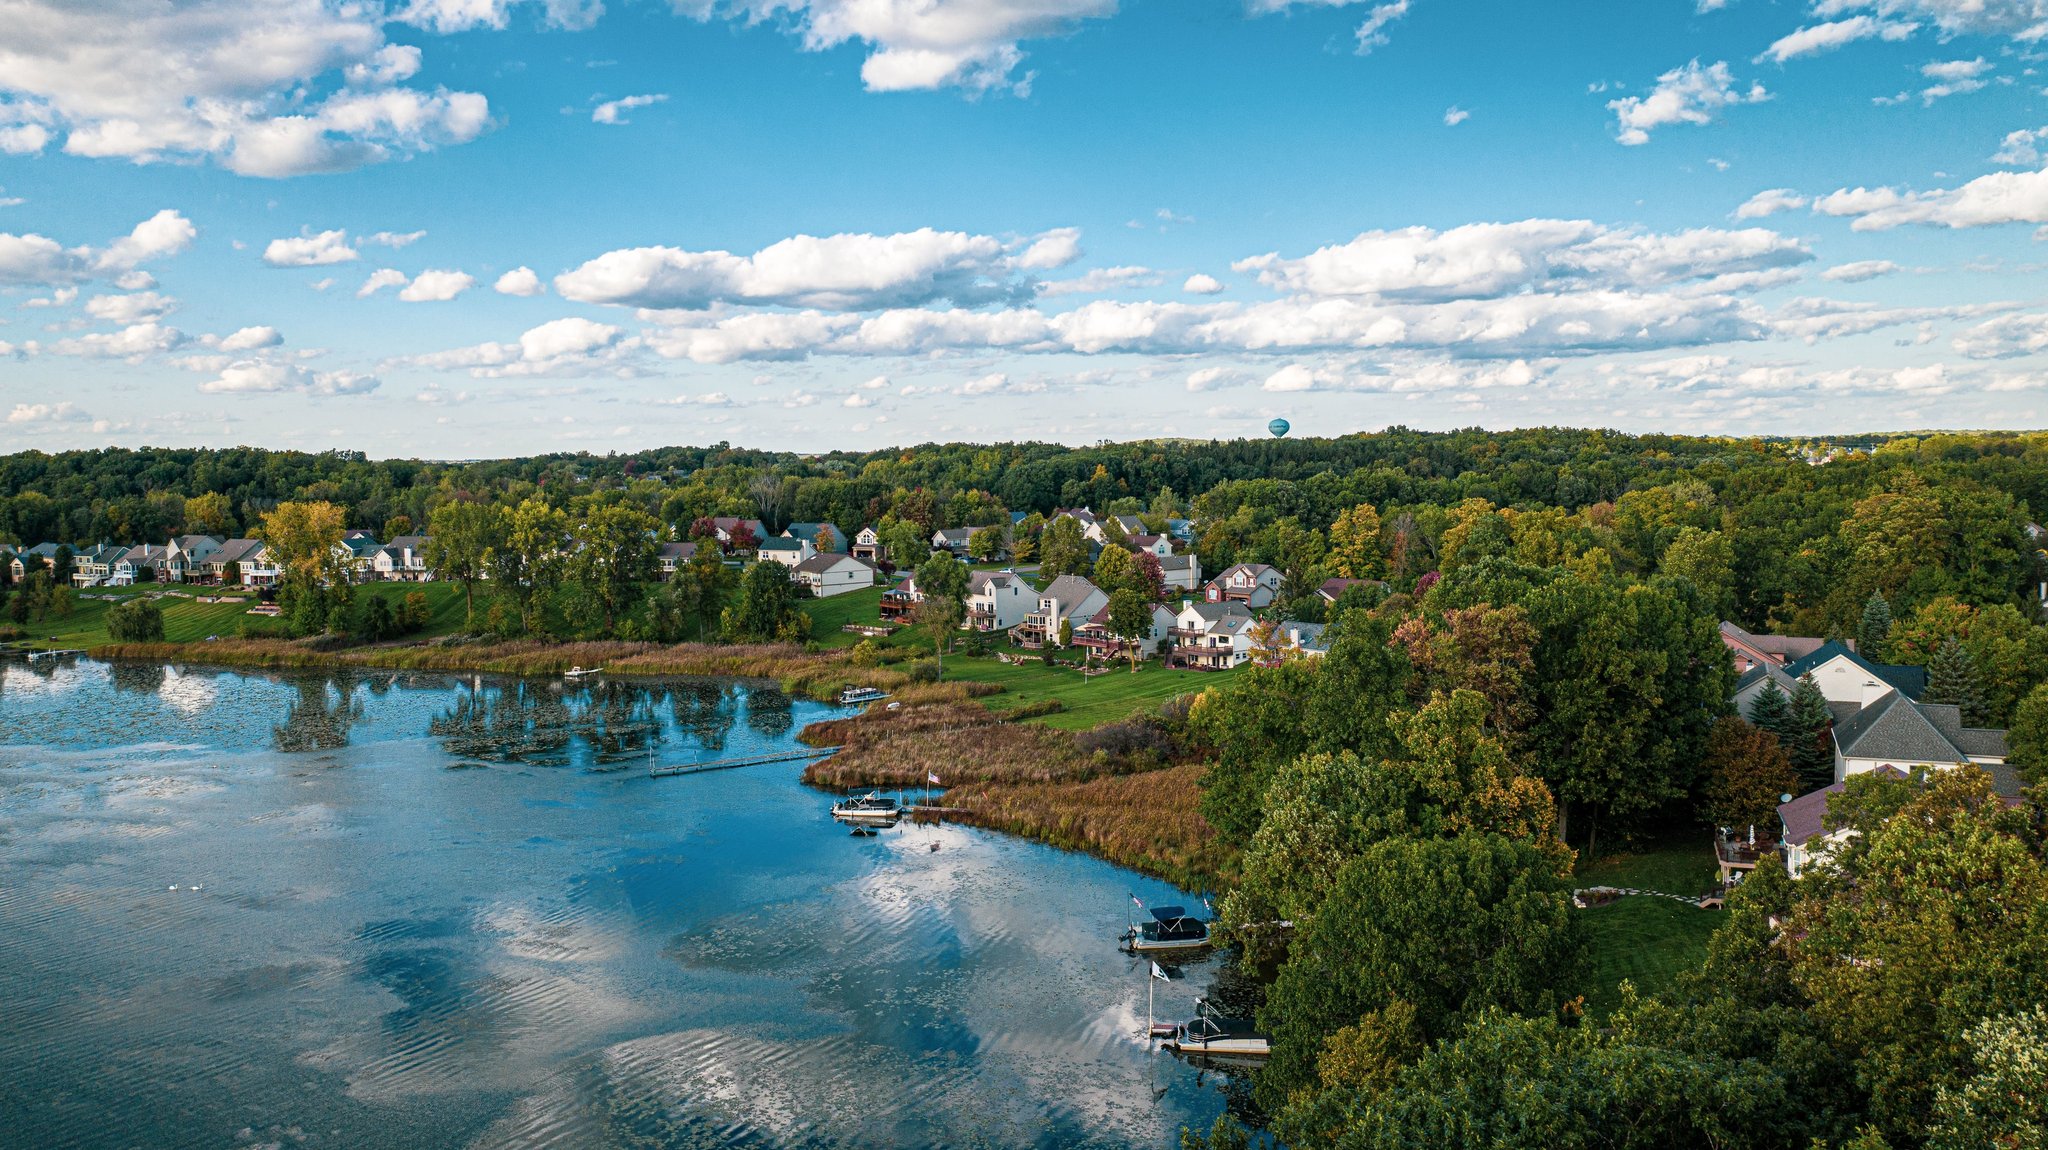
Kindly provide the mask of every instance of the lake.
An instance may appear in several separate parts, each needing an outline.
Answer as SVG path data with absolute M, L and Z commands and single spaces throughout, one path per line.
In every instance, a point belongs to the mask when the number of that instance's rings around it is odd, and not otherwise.
M 830 796 L 801 786 L 799 761 L 657 779 L 649 767 L 793 749 L 797 729 L 841 709 L 787 697 L 771 684 L 699 679 L 587 683 L 405 672 L 261 673 L 78 661 L 35 667 L 0 661 L 0 1132 L 0 1143 L 30 1147 L 205 1147 L 1164 1146 L 1244 1100 L 1248 1085 L 1147 1049 L 1145 965 L 1114 949 L 1131 897 L 1178 901 L 1183 892 L 1092 859 L 961 826 L 910 826 L 859 839 L 829 819 Z M 1182 1017 L 1229 972 L 1211 956 L 1158 985 L 1160 1017 Z

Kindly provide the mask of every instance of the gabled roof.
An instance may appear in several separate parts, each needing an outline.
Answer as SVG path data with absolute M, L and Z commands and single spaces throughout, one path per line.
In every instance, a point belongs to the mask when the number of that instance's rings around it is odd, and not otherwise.
M 1827 641 L 1805 656 L 1785 666 L 1784 672 L 1794 680 L 1838 658 L 1846 658 L 1858 667 L 1898 690 L 1909 698 L 1917 699 L 1924 691 L 1926 684 L 1926 670 L 1921 667 L 1872 663 L 1839 642 Z
M 174 541 L 180 550 L 188 552 L 198 549 L 220 547 L 224 541 L 218 537 L 207 535 L 198 535 L 189 534 L 176 537 Z
M 1162 572 L 1192 569 L 1196 562 L 1196 557 L 1191 554 L 1158 557 Z
M 1766 678 L 1773 680 L 1782 692 L 1789 697 L 1797 685 L 1797 681 L 1774 662 L 1764 661 L 1756 664 L 1737 678 L 1736 693 L 1739 694 Z
M 1782 663 L 1804 658 L 1823 646 L 1827 641 L 1821 638 L 1759 634 L 1751 633 L 1730 622 L 1723 621 L 1719 626 L 1721 636 L 1727 644 L 1744 648 L 1755 657 Z
M 1817 836 L 1827 833 L 1826 816 L 1829 799 L 1846 791 L 1846 780 L 1812 791 L 1779 805 L 1778 810 L 1784 829 L 1784 843 L 1795 846 L 1802 845 Z M 1881 767 L 1870 773 L 1894 779 L 1906 779 L 1905 773 L 1897 768 Z
M 865 568 L 870 566 L 863 561 L 841 553 L 828 552 L 815 555 L 796 565 L 794 571 L 816 574 L 822 574 L 844 565 L 852 565 Z
M 762 552 L 800 552 L 804 547 L 807 541 L 796 538 L 776 537 L 759 541 L 758 550 Z
M 1243 572 L 1251 576 L 1255 582 L 1262 579 L 1268 571 L 1278 575 L 1277 570 L 1269 565 L 1256 563 L 1236 563 L 1218 573 L 1210 582 L 1219 584 L 1235 573 Z
M 958 527 L 954 528 L 942 528 L 935 532 L 935 538 L 942 539 L 949 543 L 957 542 L 964 545 L 970 540 L 974 532 L 979 529 L 972 527 Z
M 1967 760 L 1967 755 L 1948 738 L 1922 708 L 1895 690 L 1864 707 L 1855 717 L 1833 729 L 1835 743 L 1845 757 L 1892 760 L 1901 763 L 1952 763 Z
M 429 540 L 428 536 L 414 534 L 397 536 L 387 542 L 382 549 L 398 553 L 408 549 L 417 552 L 423 550 Z
M 1192 602 L 1185 605 L 1180 613 L 1192 612 L 1207 625 L 1214 625 L 1218 620 L 1228 617 L 1236 617 L 1248 620 L 1252 617 L 1249 609 L 1241 602 L 1229 601 L 1216 603 L 1204 602 Z
M 1023 586 L 1022 579 L 1010 571 L 970 571 L 967 587 L 969 595 L 980 594 L 1013 586 Z
M 264 548 L 263 541 L 252 539 L 232 539 L 224 542 L 221 547 L 207 558 L 207 562 L 222 564 L 233 562 L 238 563 L 246 560 L 261 552 Z
M 820 535 L 828 528 L 832 533 L 835 543 L 843 545 L 846 539 L 836 526 L 822 522 L 790 523 L 783 533 L 786 537 L 799 539 L 809 542 L 816 546 Z
M 686 561 L 695 556 L 698 545 L 695 541 L 684 541 L 682 542 L 668 542 L 664 544 L 659 554 L 659 558 L 666 560 L 672 559 L 678 562 Z
M 1086 578 L 1076 575 L 1062 575 L 1039 594 L 1041 599 L 1054 599 L 1057 603 L 1061 617 L 1072 619 L 1091 597 L 1102 594 L 1101 590 Z

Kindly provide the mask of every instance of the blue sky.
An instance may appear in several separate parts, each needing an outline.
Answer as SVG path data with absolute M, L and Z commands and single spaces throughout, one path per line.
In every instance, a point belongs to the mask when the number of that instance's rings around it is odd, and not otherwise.
M 1316 435 L 1380 428 L 1565 424 L 1732 434 L 2048 425 L 2048 263 L 2036 234 L 2048 223 L 2048 0 L 1648 0 L 1578 4 L 1305 0 L 364 0 L 0 0 L 0 449 L 233 442 L 449 458 L 718 440 L 791 449 L 861 448 L 944 439 L 1253 435 L 1275 414 Z

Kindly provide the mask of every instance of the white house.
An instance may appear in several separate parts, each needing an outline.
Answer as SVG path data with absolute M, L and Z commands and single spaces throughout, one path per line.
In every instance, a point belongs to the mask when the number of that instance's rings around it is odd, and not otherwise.
M 374 578 L 383 581 L 424 582 L 432 579 L 423 553 L 429 537 L 415 535 L 396 536 L 370 556 L 370 569 Z
M 1256 621 L 1243 603 L 1232 602 L 1183 602 L 1170 634 L 1174 645 L 1168 657 L 1168 665 L 1200 670 L 1221 670 L 1237 666 L 1251 657 Z
M 1011 633 L 1014 642 L 1028 648 L 1061 645 L 1060 631 L 1062 622 L 1075 630 L 1107 605 L 1109 596 L 1087 579 L 1074 575 L 1062 575 L 1038 595 L 1036 605 Z
M 1254 610 L 1270 605 L 1280 592 L 1284 578 L 1278 569 L 1264 564 L 1237 563 L 1226 569 L 1206 586 L 1205 597 L 1209 603 L 1235 602 L 1242 603 Z
M 210 556 L 221 548 L 224 542 L 221 538 L 207 535 L 188 535 L 177 536 L 167 544 L 164 571 L 169 581 L 182 582 L 200 577 Z
M 665 582 L 673 578 L 679 567 L 690 564 L 703 542 L 677 542 L 671 541 L 664 544 L 658 556 L 658 577 Z
M 768 537 L 765 526 L 759 519 L 746 519 L 734 517 L 717 517 L 712 520 L 713 531 L 719 543 L 727 551 L 750 549 Z M 741 547 L 735 547 L 734 542 L 735 535 L 751 536 L 751 540 Z
M 1091 651 L 1103 659 L 1129 658 L 1129 647 L 1136 645 L 1141 660 L 1154 656 L 1169 639 L 1176 620 L 1175 612 L 1163 605 L 1155 603 L 1147 606 L 1152 620 L 1148 632 L 1133 643 L 1114 634 L 1110 624 L 1108 607 L 1104 606 L 1085 622 L 1074 628 L 1074 645 Z
M 871 524 L 863 527 L 854 537 L 851 552 L 855 557 L 878 563 L 885 557 L 885 550 L 881 543 L 879 533 L 876 527 Z
M 127 549 L 102 543 L 79 551 L 73 557 L 71 581 L 75 587 L 83 588 L 101 585 L 111 577 L 114 562 Z
M 1173 540 L 1168 536 L 1162 535 L 1136 534 L 1126 537 L 1125 545 L 1134 552 L 1148 551 L 1162 560 L 1174 554 Z
M 760 560 L 778 563 L 790 568 L 795 568 L 819 554 L 809 541 L 798 538 L 778 537 L 761 540 L 757 550 L 757 556 Z
M 814 555 L 791 568 L 792 580 L 809 588 L 814 596 L 823 598 L 871 587 L 875 585 L 876 568 L 865 561 L 842 553 L 827 553 Z
M 971 537 L 977 528 L 972 527 L 940 528 L 931 537 L 930 544 L 933 550 L 945 550 L 960 558 L 965 558 L 968 554 Z
M 1168 591 L 1181 591 L 1192 595 L 1202 586 L 1200 561 L 1193 552 L 1182 555 L 1170 555 L 1160 558 L 1163 586 Z
M 809 542 L 816 554 L 846 553 L 845 537 L 833 525 L 823 522 L 793 522 L 781 534 L 786 538 L 799 539 Z
M 1038 594 L 1023 577 L 1011 571 L 976 571 L 969 574 L 964 627 L 983 632 L 1008 631 L 1021 623 L 1038 602 Z
M 2004 767 L 2007 753 L 2004 730 L 1964 727 L 1957 705 L 1918 703 L 1892 691 L 1831 728 L 1835 749 L 1835 776 L 1838 783 L 1850 776 L 1889 767 L 1909 772 L 1917 768 L 1946 769 L 1969 762 L 1990 769 Z M 1993 769 L 1994 777 L 2007 772 Z
M 275 585 L 282 574 L 272 561 L 266 545 L 254 539 L 230 539 L 210 553 L 201 568 L 210 582 L 226 584 L 231 566 L 236 580 L 242 586 L 259 587 Z

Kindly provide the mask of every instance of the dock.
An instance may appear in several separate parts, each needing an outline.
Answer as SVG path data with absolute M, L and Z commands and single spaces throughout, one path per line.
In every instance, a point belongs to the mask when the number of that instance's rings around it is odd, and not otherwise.
M 75 657 L 84 655 L 85 651 L 81 649 L 51 649 L 53 650 L 30 651 L 27 655 L 28 661 L 32 663 L 44 659 L 55 659 L 65 657 Z
M 806 748 L 798 750 L 779 751 L 765 754 L 701 762 L 656 765 L 649 768 L 650 777 L 666 777 L 725 770 L 772 763 L 800 761 L 826 757 L 834 753 L 838 748 Z

